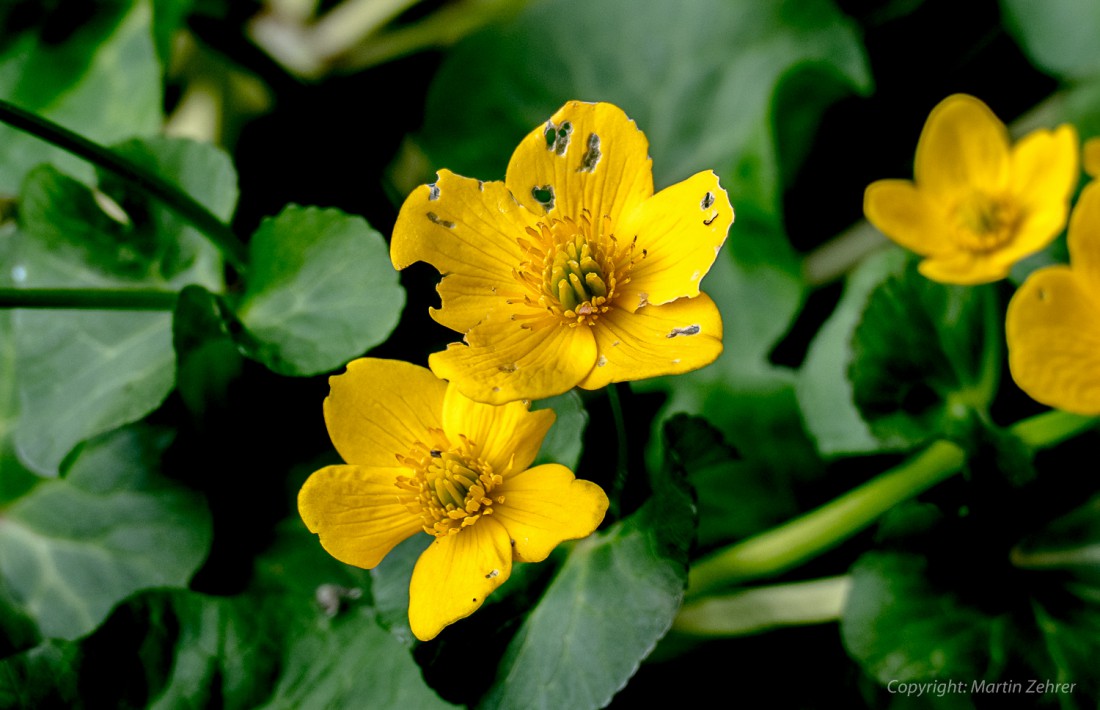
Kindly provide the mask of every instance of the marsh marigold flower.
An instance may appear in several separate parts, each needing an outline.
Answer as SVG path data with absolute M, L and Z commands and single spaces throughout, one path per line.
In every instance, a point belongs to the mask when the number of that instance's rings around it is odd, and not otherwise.
M 435 183 L 417 188 L 405 201 L 394 228 L 390 257 L 398 270 L 418 261 L 428 262 L 444 275 L 438 287 L 443 306 L 430 312 L 436 321 L 465 335 L 464 341 L 430 357 L 430 368 L 474 400 L 495 403 L 549 397 L 578 386 L 592 390 L 616 382 L 691 371 L 713 362 L 721 352 L 722 323 L 714 302 L 699 290 L 699 282 L 711 267 L 733 221 L 733 209 L 715 174 L 708 170 L 654 194 L 647 138 L 619 108 L 605 103 L 592 104 L 572 101 L 524 138 L 510 159 L 504 182 L 481 182 L 441 170 Z
M 324 404 L 325 419 L 332 442 L 347 464 L 328 466 L 312 474 L 299 493 L 298 504 L 302 518 L 328 552 L 345 563 L 373 569 L 395 545 L 422 530 L 435 538 L 416 563 L 410 584 L 409 619 L 413 633 L 423 641 L 435 637 L 444 627 L 473 613 L 510 574 L 513 562 L 542 562 L 562 540 L 581 538 L 593 532 L 603 519 L 609 501 L 598 485 L 578 479 L 564 466 L 549 463 L 529 469 L 555 416 L 551 410 L 531 411 L 522 401 L 496 407 L 472 401 L 422 367 L 398 361 L 364 358 L 349 363 L 346 373 L 330 378 L 331 391 Z
M 1080 414 L 1100 414 L 1100 183 L 1093 182 L 1083 190 L 1071 217 L 1067 239 L 1071 264 L 1047 267 L 1033 272 L 1013 296 L 1006 315 L 1006 337 L 1008 345 L 1010 370 L 1015 381 L 1030 397 L 1044 404 Z
M 1077 138 L 1073 126 L 1063 125 L 1054 130 L 1035 130 L 1011 146 L 1006 128 L 984 103 L 973 97 L 959 94 L 948 97 L 933 109 L 920 136 L 915 157 L 914 180 L 879 180 L 866 189 L 864 207 L 867 220 L 895 242 L 925 257 L 918 267 L 926 277 L 940 282 L 969 285 L 995 281 L 1005 277 L 1014 263 L 1048 245 L 1065 225 L 1070 198 L 1078 180 Z

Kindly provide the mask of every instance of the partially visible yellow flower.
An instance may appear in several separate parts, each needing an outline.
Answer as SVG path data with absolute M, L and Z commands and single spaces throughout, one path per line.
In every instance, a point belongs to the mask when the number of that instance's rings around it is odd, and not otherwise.
M 1048 267 L 1033 272 L 1013 296 L 1006 315 L 1006 337 L 1008 345 L 1010 370 L 1015 381 L 1033 399 L 1053 407 L 1080 414 L 1100 414 L 1100 183 L 1094 181 L 1083 190 L 1071 217 L 1068 234 L 1070 264 Z
M 925 257 L 918 267 L 926 277 L 940 282 L 969 285 L 995 281 L 1005 277 L 1014 263 L 1048 245 L 1065 225 L 1070 198 L 1078 180 L 1078 145 L 1075 129 L 1069 125 L 1033 131 L 1012 146 L 1005 125 L 979 99 L 958 93 L 945 99 L 933 109 L 921 133 L 915 157 L 914 180 L 882 180 L 872 183 L 865 192 L 864 209 L 867 219 L 895 242 Z
M 1085 142 L 1083 150 L 1083 166 L 1085 171 L 1089 176 L 1094 178 L 1100 176 L 1100 138 L 1091 138 Z
M 560 541 L 588 536 L 601 522 L 609 503 L 598 485 L 577 479 L 567 467 L 551 463 L 528 469 L 555 417 L 551 410 L 531 411 L 521 401 L 498 407 L 473 402 L 423 368 L 399 361 L 364 358 L 349 363 L 346 373 L 330 378 L 331 391 L 324 404 L 325 419 L 332 442 L 347 464 L 328 466 L 312 474 L 299 493 L 298 504 L 302 518 L 327 551 L 342 562 L 373 569 L 395 545 L 422 530 L 436 538 L 418 559 L 410 584 L 409 619 L 412 632 L 422 640 L 431 640 L 446 626 L 473 613 L 510 574 L 513 562 L 542 562 Z
M 647 139 L 621 109 L 609 104 L 571 101 L 523 140 L 511 158 L 504 182 L 481 182 L 441 170 L 436 183 L 419 187 L 405 201 L 395 225 L 391 249 L 392 264 L 400 270 L 417 261 L 427 261 L 444 275 L 438 287 L 443 307 L 430 310 L 435 321 L 464 334 L 465 344 L 455 343 L 428 359 L 432 370 L 475 400 L 493 403 L 549 397 L 578 386 L 592 390 L 616 382 L 686 372 L 713 362 L 721 352 L 722 323 L 716 306 L 698 287 L 713 263 L 735 215 L 715 173 L 707 170 L 654 195 Z

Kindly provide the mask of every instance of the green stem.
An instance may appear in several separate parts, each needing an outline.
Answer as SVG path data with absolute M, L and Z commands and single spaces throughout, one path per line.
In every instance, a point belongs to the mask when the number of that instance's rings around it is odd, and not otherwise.
M 0 121 L 22 130 L 88 161 L 121 177 L 148 195 L 158 200 L 200 231 L 219 249 L 225 258 L 239 273 L 243 273 L 247 259 L 247 249 L 227 225 L 190 196 L 175 186 L 104 147 L 59 125 L 0 99 Z
M 866 527 L 891 508 L 944 480 L 957 471 L 965 461 L 965 452 L 959 445 L 946 441 L 936 441 L 924 451 L 857 488 L 806 514 L 778 527 L 723 549 L 704 558 L 692 567 L 689 578 L 688 596 L 692 597 L 736 583 L 782 572 L 837 545 Z
M 674 620 L 672 630 L 681 634 L 703 637 L 732 637 L 758 633 L 786 626 L 814 624 L 835 621 L 840 617 L 851 587 L 851 578 L 847 575 L 808 581 L 760 587 L 718 597 L 709 597 L 684 605 Z
M 1008 429 L 1026 445 L 1033 449 L 1044 448 L 1055 445 L 1073 437 L 1095 426 L 1100 420 L 1094 416 L 1085 416 L 1057 410 L 1053 410 L 1019 421 Z
M 689 575 L 688 598 L 695 598 L 708 592 L 735 584 L 780 573 L 834 547 L 867 527 L 892 507 L 923 492 L 954 474 L 965 463 L 966 453 L 959 445 L 946 441 L 936 441 L 923 451 L 861 486 L 820 507 L 782 525 L 712 553 L 693 565 Z M 1038 449 L 1053 446 L 1095 426 L 1099 419 L 1058 411 L 1050 411 L 1019 422 L 1009 428 L 1028 447 Z
M 627 385 L 620 383 L 614 383 L 606 388 L 608 400 L 611 409 L 616 432 L 617 452 L 616 474 L 609 495 L 609 513 L 613 519 L 618 519 L 621 511 L 621 498 L 628 474 L 629 464 L 629 458 L 627 433 L 619 390 Z
M 172 291 L 165 291 L 130 289 L 24 289 L 0 288 L 0 308 L 9 309 L 61 309 L 170 311 L 174 310 L 178 294 Z

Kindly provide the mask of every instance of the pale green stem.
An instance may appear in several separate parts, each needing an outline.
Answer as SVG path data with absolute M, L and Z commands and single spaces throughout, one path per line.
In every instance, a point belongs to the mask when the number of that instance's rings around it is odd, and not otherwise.
M 117 310 L 170 311 L 174 310 L 178 294 L 172 291 L 128 289 L 34 289 L 0 288 L 0 308 L 9 309 L 46 309 Z
M 310 46 L 315 56 L 322 61 L 327 61 L 344 53 L 377 32 L 380 28 L 410 7 L 416 4 L 420 0 L 345 0 L 319 19 L 308 35 Z
M 868 255 L 891 244 L 880 232 L 866 221 L 860 221 L 805 256 L 802 263 L 802 275 L 807 284 L 812 287 L 823 286 L 843 276 Z
M 846 575 L 808 581 L 755 588 L 724 596 L 710 597 L 687 604 L 681 609 L 673 623 L 672 630 L 680 634 L 705 637 L 725 637 L 749 635 L 787 626 L 827 623 L 839 619 L 851 588 L 851 578 Z
M 403 27 L 383 30 L 369 41 L 352 48 L 341 59 L 341 70 L 346 72 L 360 70 L 429 48 L 449 46 L 487 23 L 503 18 L 523 7 L 527 0 L 461 0 L 444 6 L 417 23 Z
M 965 461 L 965 452 L 959 445 L 946 441 L 936 441 L 925 450 L 868 482 L 824 505 L 785 524 L 713 553 L 692 566 L 689 577 L 688 598 L 745 581 L 777 574 L 834 547 L 874 522 L 884 513 L 899 503 L 921 493 L 955 473 Z
M 1008 428 L 1023 443 L 1033 449 L 1043 448 L 1055 445 L 1073 437 L 1095 426 L 1100 420 L 1094 416 L 1085 416 L 1057 410 L 1052 410 L 1021 421 Z
M 947 441 L 937 441 L 924 450 L 870 481 L 820 507 L 782 525 L 712 553 L 694 564 L 689 574 L 688 599 L 695 598 L 717 589 L 783 572 L 834 547 L 864 529 L 893 507 L 925 491 L 954 474 L 965 463 L 966 453 L 959 445 Z M 1008 429 L 1026 445 L 1038 449 L 1056 445 L 1096 425 L 1098 419 L 1059 411 L 1050 411 L 1019 422 Z

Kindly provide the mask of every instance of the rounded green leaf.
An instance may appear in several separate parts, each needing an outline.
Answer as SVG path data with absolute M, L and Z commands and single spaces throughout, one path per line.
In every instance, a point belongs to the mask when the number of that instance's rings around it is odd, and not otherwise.
M 285 375 L 309 375 L 330 371 L 385 340 L 398 322 L 406 297 L 392 266 L 384 238 L 360 217 L 349 216 L 336 209 L 303 208 L 292 204 L 276 217 L 265 220 L 253 236 L 250 246 L 251 257 L 246 290 L 237 308 L 238 315 L 257 343 L 250 354 L 273 370 Z
M 26 465 L 42 475 L 57 475 L 63 459 L 78 442 L 140 418 L 160 404 L 172 389 L 176 373 L 170 314 L 153 312 L 18 310 L 14 318 L 18 391 L 21 412 L 13 434 L 19 456 Z M 101 176 L 100 187 L 124 208 L 125 215 L 111 214 L 100 205 L 90 188 L 46 165 L 30 173 L 23 187 L 11 272 L 14 287 L 152 288 L 169 291 L 194 282 L 219 291 L 222 287 L 221 260 L 214 247 L 162 206 L 139 195 L 110 176 Z M 214 146 L 186 140 L 159 139 L 130 141 L 116 150 L 174 183 L 223 218 L 230 216 L 236 201 L 236 175 L 228 156 Z
M 65 479 L 44 481 L 6 508 L 0 520 L 0 585 L 22 610 L 36 621 L 44 637 L 76 639 L 95 629 L 117 603 L 141 588 L 184 586 L 208 554 L 212 533 L 210 515 L 202 499 L 156 475 L 159 458 L 168 441 L 164 433 L 138 427 L 119 430 L 92 441 L 79 453 Z
M 576 710 L 603 708 L 619 692 L 669 629 L 681 604 L 687 580 L 687 554 L 695 529 L 694 507 L 677 462 L 669 461 L 664 472 L 654 482 L 654 496 L 637 512 L 604 531 L 577 542 L 545 592 L 509 644 L 498 667 L 496 680 L 479 706 L 487 708 L 570 708 Z

